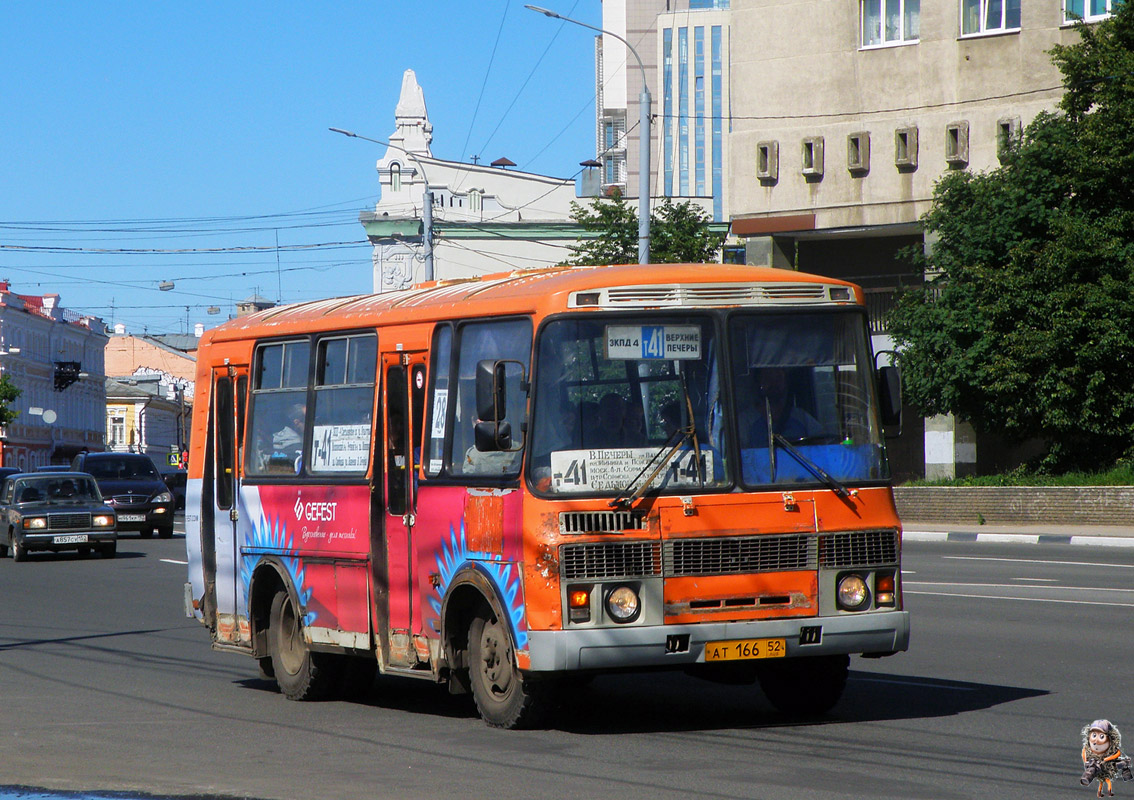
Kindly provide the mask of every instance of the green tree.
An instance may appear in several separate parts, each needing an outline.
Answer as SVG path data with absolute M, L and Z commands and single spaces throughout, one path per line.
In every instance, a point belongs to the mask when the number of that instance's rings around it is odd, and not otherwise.
M 1054 48 L 1052 58 L 1063 74 L 1066 90 L 1059 113 L 1041 113 L 1026 129 L 1020 143 L 1006 143 L 999 168 L 986 173 L 951 172 L 936 184 L 933 205 L 923 220 L 926 230 L 937 237 L 930 253 L 915 256 L 915 265 L 929 276 L 924 286 L 902 296 L 887 321 L 899 350 L 907 397 L 926 414 L 952 413 L 971 421 L 980 430 L 1001 432 L 1015 438 L 1040 437 L 1049 445 L 1042 467 L 1055 471 L 1104 468 L 1134 448 L 1134 82 L 1134 4 L 1122 3 L 1111 18 L 1091 26 L 1079 25 L 1080 42 Z
M 629 264 L 638 262 L 638 216 L 636 210 L 617 194 L 612 200 L 596 199 L 589 207 L 573 202 L 571 218 L 590 235 L 582 237 L 572 249 L 575 255 L 566 263 L 577 266 L 588 265 Z M 709 227 L 712 218 L 698 206 L 689 201 L 674 204 L 667 196 L 650 213 L 650 263 L 700 263 L 714 261 L 725 237 L 724 233 L 714 233 Z
M 18 398 L 21 393 L 21 389 L 16 386 L 7 373 L 0 376 L 0 426 L 7 426 L 18 416 L 18 412 L 11 408 L 11 404 Z

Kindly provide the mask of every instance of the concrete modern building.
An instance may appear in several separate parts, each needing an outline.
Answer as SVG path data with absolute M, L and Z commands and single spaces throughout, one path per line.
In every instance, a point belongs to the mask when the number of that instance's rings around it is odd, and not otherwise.
M 1024 3 L 1017 0 L 802 0 L 788 4 L 764 0 L 732 0 L 731 126 L 728 186 L 733 235 L 746 240 L 746 262 L 794 268 L 854 280 L 867 287 L 880 350 L 888 343 L 878 323 L 900 283 L 912 278 L 897 254 L 906 246 L 928 246 L 918 220 L 930 206 L 934 184 L 946 171 L 964 169 L 980 171 L 997 167 L 1001 148 L 1041 111 L 1055 108 L 1061 95 L 1061 77 L 1047 53 L 1053 45 L 1077 40 L 1062 4 L 1096 19 L 1106 15 L 1110 0 L 1046 0 Z M 928 419 L 924 430 L 908 431 L 906 447 L 894 449 L 898 472 L 923 470 L 930 476 L 950 476 L 976 470 L 979 450 L 972 429 L 950 418 Z
M 66 463 L 81 450 L 103 450 L 105 441 L 104 349 L 108 341 L 105 324 L 97 317 L 83 316 L 62 307 L 59 294 L 23 295 L 13 292 L 8 281 L 0 281 L 0 373 L 8 377 L 22 392 L 11 407 L 19 414 L 13 422 L 0 430 L 0 465 L 28 469 L 51 463 Z
M 570 218 L 571 204 L 576 198 L 576 182 L 509 169 L 513 164 L 504 157 L 489 165 L 435 159 L 431 153 L 432 130 L 423 93 L 412 70 L 406 70 L 395 114 L 395 132 L 388 137 L 391 145 L 377 163 L 381 195 L 374 212 L 363 212 L 359 217 L 373 246 L 374 292 L 405 288 L 426 278 L 423 248 L 423 209 L 426 186 L 433 192 L 433 278 L 440 280 L 512 270 L 548 266 L 568 259 L 579 232 Z

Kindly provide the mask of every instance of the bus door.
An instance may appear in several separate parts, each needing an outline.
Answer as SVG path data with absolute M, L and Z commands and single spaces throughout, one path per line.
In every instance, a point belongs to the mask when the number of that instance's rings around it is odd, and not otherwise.
M 237 578 L 239 571 L 237 563 L 237 540 L 240 450 L 242 445 L 248 380 L 248 365 L 228 365 L 214 369 L 210 423 L 209 462 L 206 467 L 202 528 L 202 549 L 206 586 L 206 607 L 216 611 L 216 640 L 234 643 L 239 639 Z
M 419 642 L 422 624 L 420 611 L 416 611 L 420 590 L 415 581 L 417 556 L 413 533 L 417 513 L 415 476 L 419 465 L 425 390 L 425 351 L 383 354 L 382 361 L 385 376 L 384 389 L 386 497 L 385 522 L 389 599 L 390 662 L 392 666 L 411 666 L 428 661 L 428 648 L 424 642 Z

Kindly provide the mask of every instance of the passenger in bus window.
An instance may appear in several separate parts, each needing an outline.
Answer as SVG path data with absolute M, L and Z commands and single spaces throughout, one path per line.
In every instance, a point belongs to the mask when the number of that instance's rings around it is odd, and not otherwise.
M 597 417 L 584 417 L 584 445 L 588 448 L 617 448 L 626 446 L 626 434 L 624 428 L 626 417 L 626 402 L 621 395 L 612 392 L 604 395 L 599 400 Z
M 642 405 L 638 402 L 632 401 L 626 405 L 626 411 L 623 426 L 623 438 L 625 446 L 638 447 L 644 446 L 647 439 L 645 421 L 645 415 Z
M 283 427 L 272 436 L 272 452 L 270 458 L 271 471 L 284 471 L 298 473 L 301 466 L 300 462 L 302 449 L 304 427 L 306 412 L 306 406 L 302 403 L 295 403 L 289 407 L 288 418 Z
M 792 442 L 822 436 L 824 432 L 821 424 L 809 413 L 795 404 L 790 390 L 787 370 L 779 367 L 768 367 L 756 371 L 756 401 L 751 412 L 750 442 L 760 446 L 767 441 L 767 420 L 770 413 L 773 430 Z

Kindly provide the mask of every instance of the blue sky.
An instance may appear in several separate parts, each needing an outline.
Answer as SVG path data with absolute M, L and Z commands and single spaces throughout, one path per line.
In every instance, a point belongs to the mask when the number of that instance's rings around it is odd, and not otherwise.
M 0 4 L 0 251 L 0 276 L 21 294 L 59 293 L 64 307 L 125 324 L 131 333 L 181 332 L 201 321 L 209 328 L 227 318 L 235 303 L 254 293 L 288 302 L 371 291 L 370 255 L 357 214 L 378 201 L 375 162 L 385 148 L 327 131 L 334 126 L 381 140 L 390 136 L 404 69 L 415 69 L 434 126 L 433 155 L 454 160 L 480 155 L 482 163 L 507 155 L 522 170 L 568 178 L 594 153 L 593 32 L 525 10 L 520 0 L 377 0 L 317 3 L 7 2 Z M 543 0 L 540 4 L 593 25 L 601 23 L 600 0 Z M 225 252 L 151 252 L 173 250 L 229 250 Z M 173 291 L 159 291 L 162 281 L 174 281 Z

